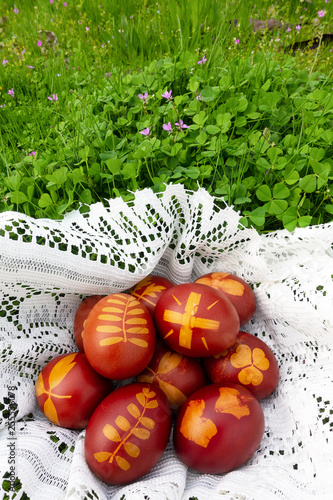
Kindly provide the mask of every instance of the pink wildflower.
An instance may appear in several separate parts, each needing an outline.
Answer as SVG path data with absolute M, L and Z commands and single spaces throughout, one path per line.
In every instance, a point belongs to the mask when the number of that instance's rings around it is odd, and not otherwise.
M 56 94 L 52 94 L 52 97 L 48 97 L 49 100 L 54 101 L 58 101 L 58 96 Z
M 40 39 L 37 43 L 38 48 L 39 47 L 42 46 L 42 42 Z
M 138 94 L 138 96 L 139 98 L 144 101 L 144 104 L 147 100 L 148 98 L 148 94 L 146 91 L 144 94 L 140 94 L 142 93 Z
M 150 127 L 147 127 L 147 128 L 141 131 L 140 130 L 140 134 L 145 135 L 143 136 L 148 136 L 150 133 Z
M 161 93 L 161 97 L 163 97 L 168 100 L 172 99 L 171 98 L 172 90 L 168 91 L 165 91 L 162 95 Z
M 189 128 L 188 125 L 184 124 L 183 120 L 180 119 L 180 121 L 178 124 L 176 121 L 175 125 L 181 127 L 179 128 L 185 129 Z
M 318 11 L 318 16 L 321 18 L 325 16 L 325 10 L 322 10 Z
M 172 130 L 171 122 L 168 122 L 168 124 L 163 124 L 163 129 L 168 132 L 171 132 Z
M 202 59 L 197 62 L 197 64 L 204 64 L 207 60 L 205 56 L 205 54 Z

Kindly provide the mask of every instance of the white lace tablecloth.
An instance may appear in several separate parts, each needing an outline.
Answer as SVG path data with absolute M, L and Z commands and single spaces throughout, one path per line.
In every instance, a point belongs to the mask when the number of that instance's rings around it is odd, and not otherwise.
M 61 221 L 34 219 L 14 212 L 0 213 L 0 454 L 1 492 L 4 498 L 40 500 L 81 499 L 186 500 L 194 497 L 200 500 L 249 499 L 262 500 L 278 499 L 305 500 L 309 498 L 330 499 L 333 491 L 333 250 L 333 225 L 329 224 L 288 232 L 284 230 L 260 235 L 254 230 L 239 227 L 240 215 L 228 206 L 220 210 L 206 191 L 188 192 L 180 185 L 174 185 L 158 196 L 149 189 L 135 193 L 135 201 L 126 203 L 119 199 L 91 206 L 89 213 L 71 212 Z M 176 284 L 191 281 L 210 271 L 224 271 L 234 273 L 253 285 L 257 300 L 257 310 L 251 322 L 242 329 L 261 337 L 271 348 L 279 361 L 280 379 L 277 390 L 262 403 L 265 416 L 265 433 L 259 449 L 248 463 L 235 471 L 222 475 L 205 475 L 189 470 L 179 462 L 170 444 L 160 461 L 150 473 L 136 483 L 119 487 L 107 486 L 92 475 L 84 460 L 84 431 L 73 431 L 55 426 L 46 420 L 36 404 L 34 388 L 38 373 L 48 360 L 62 353 L 76 350 L 73 335 L 73 320 L 76 309 L 84 296 L 124 291 L 152 272 L 165 276 Z

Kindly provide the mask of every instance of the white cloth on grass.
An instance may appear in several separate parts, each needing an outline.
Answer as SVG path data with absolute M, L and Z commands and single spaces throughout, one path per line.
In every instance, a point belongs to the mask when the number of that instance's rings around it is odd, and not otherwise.
M 17 498 L 24 494 L 32 500 L 116 499 L 185 500 L 195 497 L 200 500 L 244 499 L 251 500 L 329 498 L 333 488 L 333 365 L 332 358 L 333 324 L 333 224 L 327 224 L 288 232 L 284 230 L 260 235 L 254 229 L 245 229 L 239 225 L 240 215 L 231 207 L 218 207 L 215 200 L 204 189 L 189 193 L 180 185 L 172 185 L 159 195 L 148 189 L 135 193 L 134 201 L 126 203 L 119 199 L 92 205 L 87 213 L 73 212 L 60 221 L 33 218 L 13 212 L 0 213 L 0 453 L 1 493 L 14 499 L 14 492 L 10 490 L 11 455 L 17 480 Z M 257 300 L 257 309 L 253 318 L 243 329 L 263 339 L 275 353 L 280 367 L 280 380 L 277 390 L 262 402 L 265 418 L 265 433 L 259 449 L 247 464 L 227 474 L 207 475 L 188 470 L 176 457 L 171 442 L 158 464 L 143 478 L 130 485 L 113 487 L 103 483 L 93 476 L 84 459 L 84 432 L 63 429 L 48 422 L 37 406 L 34 389 L 38 373 L 48 360 L 60 354 L 76 350 L 73 335 L 74 314 L 83 297 L 94 294 L 107 294 L 124 291 L 151 273 L 165 276 L 176 284 L 192 281 L 211 270 L 235 273 L 253 286 Z

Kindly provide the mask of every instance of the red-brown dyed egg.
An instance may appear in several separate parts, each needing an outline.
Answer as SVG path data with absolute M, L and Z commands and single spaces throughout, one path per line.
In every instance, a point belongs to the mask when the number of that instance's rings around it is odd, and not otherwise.
M 229 300 L 223 294 L 211 287 L 195 283 L 179 284 L 166 290 L 155 306 L 154 317 L 157 332 L 171 349 L 187 356 L 196 357 L 204 357 L 220 353 L 234 342 L 239 330 L 239 318 L 236 310 Z
M 105 377 L 117 380 L 124 380 L 138 375 L 147 365 L 150 361 L 154 352 L 156 341 L 155 327 L 150 314 L 143 304 L 129 294 L 115 293 L 100 300 L 91 310 L 85 323 L 83 339 L 84 350 L 89 362 L 96 371 Z
M 213 383 L 233 382 L 242 385 L 252 392 L 255 397 L 260 400 L 265 398 L 271 394 L 277 386 L 279 377 L 279 370 L 277 360 L 273 352 L 265 342 L 253 335 L 246 332 L 240 331 L 234 344 L 226 350 L 220 354 L 203 360 L 205 370 L 208 376 Z
M 242 326 L 248 322 L 252 317 L 256 309 L 256 300 L 255 295 L 250 285 L 236 275 L 230 273 L 214 272 L 200 277 L 195 282 L 210 286 L 225 294 L 235 307 L 238 313 L 240 321 L 240 326 Z
M 138 283 L 137 285 L 129 290 L 129 293 L 142 303 L 147 308 L 151 315 L 153 315 L 156 303 L 163 293 L 174 285 L 171 281 L 163 277 L 155 275 L 149 275 Z
M 176 419 L 173 437 L 174 447 L 178 457 L 185 465 L 201 473 L 217 474 L 231 471 L 246 463 L 253 455 L 258 448 L 262 439 L 264 431 L 264 415 L 259 401 L 245 388 L 236 384 L 227 383 L 223 384 L 211 384 L 196 391 L 184 404 L 181 408 Z
M 124 484 L 138 479 L 150 471 L 156 464 L 162 455 L 169 441 L 172 420 L 170 408 L 166 397 L 162 390 L 157 386 L 141 383 L 132 383 L 118 388 L 99 405 L 93 414 L 86 429 L 85 442 L 85 457 L 90 468 L 97 477 L 108 484 Z
M 95 304 L 105 296 L 102 295 L 92 295 L 82 300 L 76 311 L 74 319 L 74 336 L 76 344 L 80 352 L 84 352 L 83 345 L 83 334 L 84 324 L 90 311 Z
M 207 383 L 206 377 L 203 369 L 200 363 L 196 358 L 188 357 L 174 351 L 168 347 L 159 339 L 158 339 L 153 357 L 144 371 L 136 377 L 136 381 L 157 384 L 167 396 L 170 406 L 175 413 L 192 393 Z
M 113 385 L 112 381 L 101 376 L 91 367 L 84 353 L 75 352 L 61 355 L 49 361 L 39 374 L 36 384 L 35 390 L 38 404 L 45 415 L 50 421 L 59 426 L 74 429 L 82 429 L 86 427 L 93 412 L 99 404 L 113 389 Z

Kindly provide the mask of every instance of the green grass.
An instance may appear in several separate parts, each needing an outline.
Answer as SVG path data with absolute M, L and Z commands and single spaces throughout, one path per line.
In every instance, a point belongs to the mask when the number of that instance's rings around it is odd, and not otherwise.
M 1 61 L 0 96 L 0 209 L 17 211 L 36 217 L 60 218 L 65 213 L 80 206 L 116 196 L 131 199 L 134 190 L 150 187 L 155 191 L 163 190 L 166 183 L 181 183 L 194 190 L 201 186 L 241 211 L 244 224 L 265 231 L 327 222 L 332 219 L 333 203 L 331 190 L 333 174 L 333 105 L 332 90 L 333 44 L 323 43 L 315 50 L 292 51 L 291 46 L 297 41 L 311 39 L 329 31 L 333 21 L 333 9 L 322 0 L 311 4 L 295 1 L 274 4 L 261 0 L 253 10 L 250 3 L 186 0 L 164 2 L 128 0 L 124 2 L 106 0 L 69 2 L 36 1 L 34 7 L 26 0 L 16 3 L 17 14 L 9 1 L 3 10 Z M 253 33 L 248 17 L 264 20 L 272 18 L 302 26 L 299 31 Z M 48 41 L 45 30 L 53 31 L 57 38 L 57 44 Z M 172 89 L 172 100 L 165 99 L 161 94 Z M 175 126 L 180 120 L 189 125 L 188 129 Z M 172 129 L 171 134 L 162 127 L 170 122 Z M 148 96 L 146 102 L 137 96 L 146 92 Z M 325 9 L 325 15 L 321 18 L 317 12 Z M 149 136 L 139 133 L 148 128 Z M 206 62 L 198 64 L 205 55 Z

